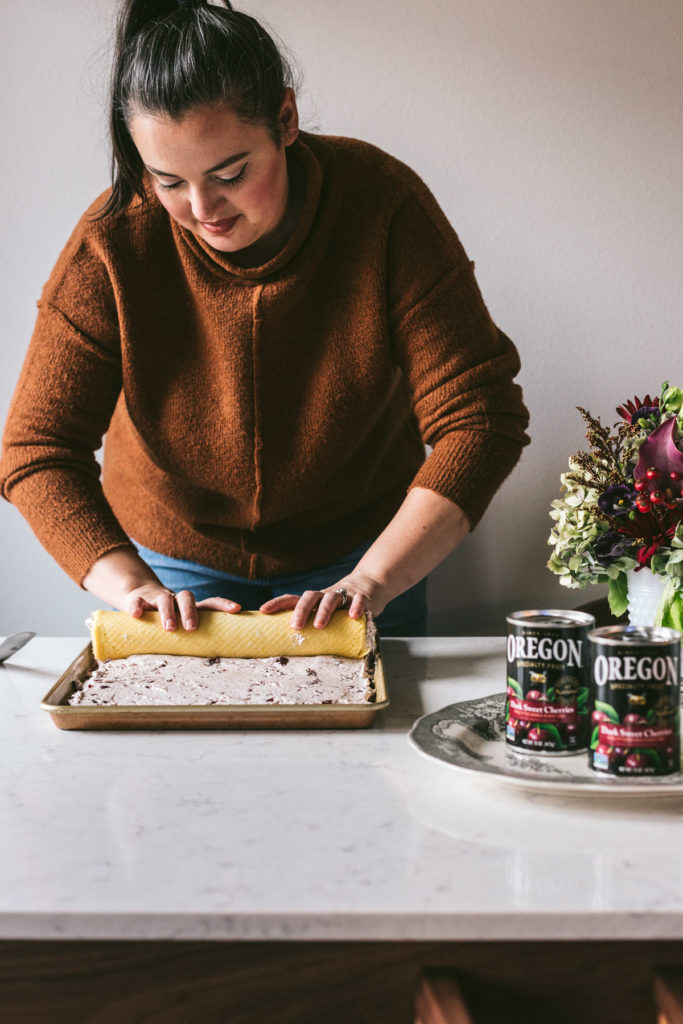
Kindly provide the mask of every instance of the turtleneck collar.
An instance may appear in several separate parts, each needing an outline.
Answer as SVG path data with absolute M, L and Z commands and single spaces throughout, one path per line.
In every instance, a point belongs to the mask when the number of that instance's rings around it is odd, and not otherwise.
M 296 141 L 287 149 L 287 161 L 299 161 L 305 182 L 304 187 L 305 191 L 298 219 L 290 238 L 274 257 L 262 264 L 255 266 L 242 266 L 231 259 L 230 254 L 215 249 L 206 241 L 180 225 L 171 218 L 172 229 L 178 246 L 187 246 L 208 267 L 215 272 L 226 271 L 235 276 L 248 280 L 257 280 L 269 277 L 283 268 L 295 255 L 301 247 L 309 233 L 318 208 L 323 177 L 321 164 L 307 142 L 308 134 L 300 131 Z

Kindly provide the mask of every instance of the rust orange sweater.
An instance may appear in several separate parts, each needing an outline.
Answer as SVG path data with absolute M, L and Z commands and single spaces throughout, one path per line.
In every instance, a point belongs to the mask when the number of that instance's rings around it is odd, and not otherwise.
M 526 443 L 527 414 L 514 378 L 519 366 L 516 348 L 492 323 L 459 240 L 428 188 L 406 165 L 370 144 L 347 138 L 301 134 L 286 156 L 303 164 L 306 180 L 304 206 L 293 235 L 276 257 L 257 268 L 241 268 L 172 220 L 153 195 L 114 218 L 93 222 L 101 196 L 78 224 L 43 291 L 34 333 L 6 424 L 0 473 L 1 492 L 19 508 L 44 546 L 79 583 L 98 557 L 134 538 L 148 548 L 252 578 L 305 569 L 335 558 L 378 534 L 396 511 L 411 484 L 433 489 L 461 506 L 474 526 Z M 95 454 L 106 431 L 102 479 Z M 424 441 L 434 449 L 425 462 Z

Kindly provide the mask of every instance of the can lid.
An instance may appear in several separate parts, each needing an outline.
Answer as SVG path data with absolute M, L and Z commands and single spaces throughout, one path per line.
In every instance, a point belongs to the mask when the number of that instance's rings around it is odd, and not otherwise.
M 681 642 L 682 638 L 680 631 L 666 627 L 652 627 L 632 625 L 617 625 L 593 629 L 589 633 L 589 639 L 604 644 L 616 645 L 631 644 L 635 645 L 642 644 L 670 644 L 676 642 Z
M 596 624 L 594 616 L 580 611 L 561 609 L 537 609 L 533 610 L 523 610 L 510 613 L 507 617 L 508 624 L 522 624 L 535 625 L 558 628 L 574 628 L 578 626 L 585 626 L 592 627 Z

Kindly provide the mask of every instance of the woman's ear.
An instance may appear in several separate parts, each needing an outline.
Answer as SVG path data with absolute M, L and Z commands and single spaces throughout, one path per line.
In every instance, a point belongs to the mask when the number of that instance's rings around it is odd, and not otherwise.
M 289 145 L 295 141 L 299 131 L 299 123 L 298 110 L 294 91 L 290 86 L 285 91 L 278 118 L 278 122 L 282 141 L 284 145 Z

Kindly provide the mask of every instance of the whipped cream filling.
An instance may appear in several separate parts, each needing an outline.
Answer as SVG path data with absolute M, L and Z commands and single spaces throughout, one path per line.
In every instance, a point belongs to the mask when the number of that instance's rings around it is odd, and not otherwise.
M 372 654 L 362 660 L 328 655 L 298 657 L 248 658 L 206 658 L 166 655 L 138 655 L 104 661 L 69 699 L 70 705 L 201 705 L 294 704 L 356 704 L 373 702 L 375 698 L 373 675 L 374 659 Z

